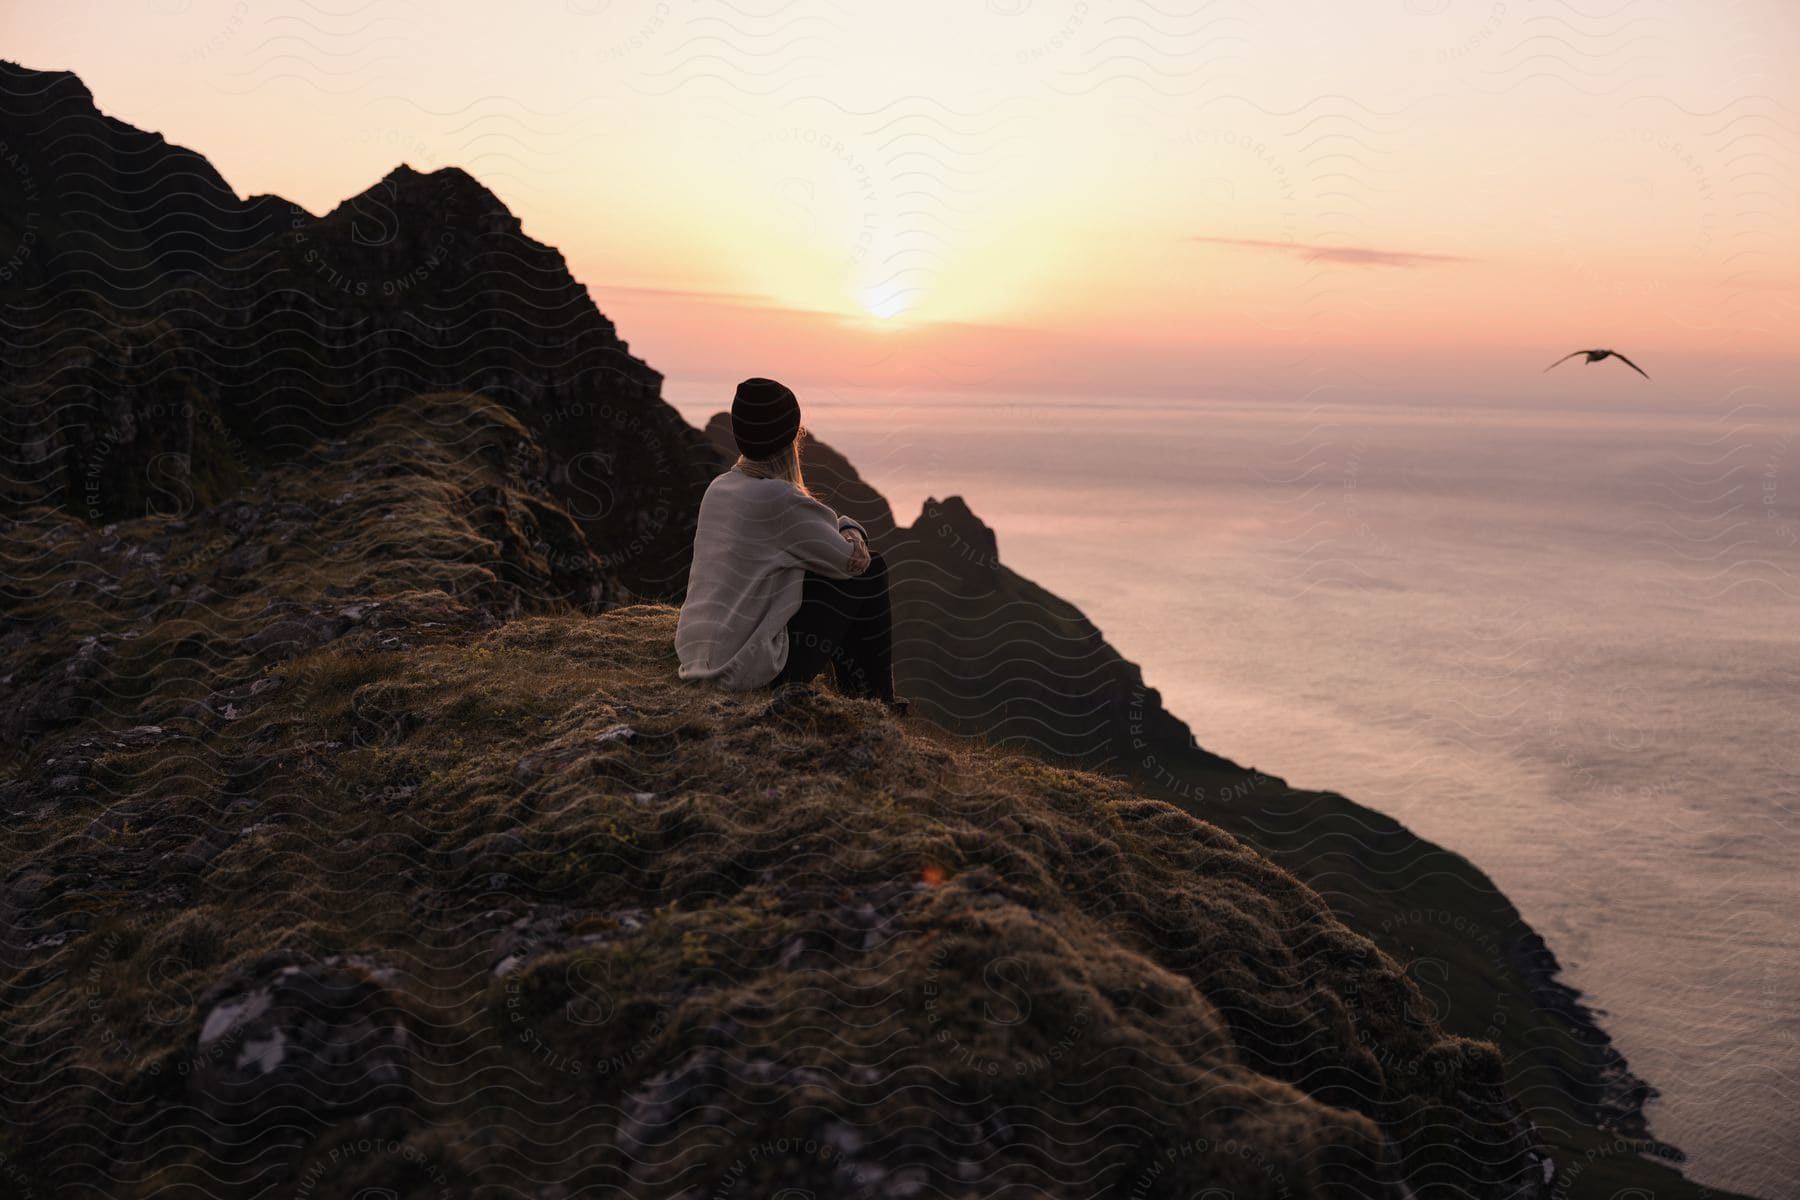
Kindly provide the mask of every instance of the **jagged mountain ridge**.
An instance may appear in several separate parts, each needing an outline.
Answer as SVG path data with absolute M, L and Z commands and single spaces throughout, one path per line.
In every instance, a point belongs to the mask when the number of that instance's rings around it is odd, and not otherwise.
M 659 399 L 660 377 L 629 352 L 554 251 L 528 239 L 498 201 L 460 170 L 423 175 L 403 169 L 319 219 L 289 209 L 290 226 L 190 271 L 179 256 L 149 274 L 134 260 L 117 264 L 118 290 L 7 303 L 6 431 L 20 454 L 6 467 L 5 492 L 17 504 L 53 500 L 95 522 L 143 511 L 187 513 L 228 497 L 282 461 L 311 454 L 310 436 L 336 442 L 369 412 L 433 389 L 475 387 L 508 405 L 545 449 L 547 494 L 565 505 L 605 564 L 595 593 L 602 603 L 679 595 L 697 495 L 719 463 L 716 451 Z M 1277 857 L 1395 955 L 1451 966 L 1461 986 L 1445 1022 L 1481 1037 L 1498 1010 L 1547 1022 L 1539 1042 L 1515 1015 L 1500 1033 L 1529 1111 L 1560 1148 L 1593 1145 L 1592 1125 L 1640 1130 L 1642 1090 L 1555 975 L 1555 960 L 1490 882 L 1466 862 L 1339 796 L 1303 792 L 1205 753 L 1076 609 L 999 566 L 992 535 L 966 507 L 949 504 L 892 536 L 910 539 L 916 573 L 896 583 L 900 604 L 950 636 L 905 637 L 920 706 L 946 727 L 1129 773 Z M 1473 920 L 1484 933 L 1475 940 L 1409 917 L 1423 904 Z M 1038 666 L 1043 680 L 995 701 L 994 681 L 1019 660 Z M 1681 1190 L 1678 1179 L 1615 1154 L 1607 1169 Z M 1000 611 L 1036 615 L 1008 631 L 1013 650 L 987 639 Z M 1077 694 L 1057 681 L 1092 677 L 1097 665 L 1103 685 Z M 1478 996 L 1488 986 L 1508 998 L 1503 1010 Z M 484 259 L 507 266 L 459 273 Z M 98 266 L 82 273 L 86 284 L 107 276 Z M 814 480 L 829 451 L 815 446 Z
M 90 291 L 123 308 L 136 309 L 154 300 L 174 275 L 207 269 L 222 257 L 248 248 L 290 225 L 290 204 L 273 195 L 241 200 L 204 156 L 99 112 L 88 88 L 72 72 L 36 71 L 0 59 L 0 235 L 11 269 L 0 277 L 0 300 L 55 302 L 75 291 Z
M 60 206 L 25 255 L 28 267 L 0 297 L 5 342 L 8 452 L 0 493 L 13 502 L 54 502 L 103 520 L 163 506 L 211 502 L 264 462 L 292 456 L 382 406 L 439 389 L 480 390 L 518 411 L 549 455 L 551 486 L 606 556 L 620 595 L 679 595 L 707 453 L 702 438 L 660 399 L 661 376 L 631 352 L 556 251 L 530 238 L 494 195 L 456 167 L 423 175 L 404 166 L 320 218 L 269 196 L 240 202 L 202 157 L 99 115 L 75 77 L 8 66 L 0 75 L 4 137 L 44 205 Z

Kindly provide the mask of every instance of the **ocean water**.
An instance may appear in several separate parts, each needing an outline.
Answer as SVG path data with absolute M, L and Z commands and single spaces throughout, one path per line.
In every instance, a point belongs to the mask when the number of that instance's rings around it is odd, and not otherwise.
M 843 393 L 807 397 L 807 425 L 850 458 L 910 522 L 926 497 L 960 494 L 997 532 L 1002 561 L 1081 607 L 1210 749 L 1307 787 L 1337 790 L 1464 854 L 1489 873 L 1551 945 L 1638 1073 L 1663 1092 L 1649 1110 L 1653 1132 L 1687 1151 L 1693 1178 L 1766 1196 L 1794 1194 L 1800 1178 L 1793 1100 L 1800 1085 L 1800 888 L 1800 414 L 1751 405 L 1685 413 L 1620 407 L 1534 408 L 1459 400 L 1438 405 L 1292 404 L 1169 399 L 1096 402 L 984 395 Z M 671 380 L 670 397 L 691 421 L 703 424 L 727 389 Z

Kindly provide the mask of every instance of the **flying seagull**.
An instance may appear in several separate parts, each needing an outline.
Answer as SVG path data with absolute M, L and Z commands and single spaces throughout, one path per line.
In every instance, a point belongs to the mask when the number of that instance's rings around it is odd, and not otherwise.
M 1649 380 L 1649 376 L 1626 356 L 1610 349 L 1591 349 L 1574 351 L 1553 363 L 1544 370 L 1547 371 L 1571 358 L 1585 354 L 1587 364 L 1599 362 L 1609 357 L 1615 357 Z

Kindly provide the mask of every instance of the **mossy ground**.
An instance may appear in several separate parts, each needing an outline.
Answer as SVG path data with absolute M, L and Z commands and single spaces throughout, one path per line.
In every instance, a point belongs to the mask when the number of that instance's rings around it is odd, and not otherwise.
M 1099 1180 L 1151 1169 L 1159 1146 L 1236 1137 L 1248 1156 L 1194 1155 L 1187 1182 L 1273 1174 L 1299 1195 L 1358 1172 L 1379 1178 L 1386 1148 L 1363 1111 L 1426 1136 L 1407 1161 L 1417 1178 L 1471 1153 L 1436 1124 L 1469 1125 L 1465 1093 L 1498 1078 L 1492 1048 L 1445 1038 L 1407 1012 L 1413 995 L 1395 965 L 1336 922 L 1314 895 L 1233 840 L 1112 780 L 976 751 L 947 752 L 868 705 L 810 691 L 744 699 L 673 683 L 670 609 L 639 607 L 605 615 L 526 617 L 469 640 L 379 654 L 327 649 L 283 665 L 293 682 L 215 744 L 218 760 L 255 770 L 169 774 L 154 748 L 105 758 L 104 771 L 122 793 L 163 802 L 148 830 L 120 829 L 113 850 L 72 832 L 38 854 L 80 879 L 82 860 L 177 844 L 235 822 L 241 832 L 164 907 L 126 886 L 63 896 L 94 919 L 62 957 L 69 975 L 106 981 L 97 1012 L 45 986 L 28 988 L 12 1025 L 75 1051 L 40 1083 L 46 1118 L 97 1116 L 67 1081 L 88 1076 L 129 1100 L 145 1074 L 193 1055 L 193 1022 L 143 1019 L 274 951 L 365 956 L 397 971 L 396 998 L 422 1042 L 422 1088 L 406 1132 L 458 1179 L 495 1181 L 520 1166 L 493 1138 L 581 1146 L 560 1159 L 557 1177 L 672 1192 L 782 1137 L 822 1144 L 821 1121 L 840 1120 L 871 1165 L 908 1154 L 944 1159 L 960 1115 L 1009 1128 L 1004 1165 L 969 1147 L 986 1195 L 1005 1182 L 1045 1189 L 1078 1158 Z M 628 1154 L 610 1137 L 653 1077 L 710 1049 L 746 1069 L 723 1074 L 713 1116 L 672 1119 Z M 209 1153 L 165 1131 L 142 1166 L 145 1190 L 216 1171 Z M 538 946 L 496 940 L 519 920 L 543 923 Z M 778 1167 L 798 1180 L 835 1165 L 793 1160 Z M 1076 1153 L 1058 1132 L 1087 1131 Z M 1375 1051 L 1410 1068 L 1384 1073 Z M 496 978 L 504 950 L 520 962 Z
M 1421 1195 L 1500 1190 L 1537 1171 L 1492 1045 L 1444 1034 L 1397 963 L 1339 922 L 1319 896 L 1232 837 L 1120 781 L 941 739 L 874 706 L 813 689 L 730 695 L 675 680 L 672 608 L 645 605 L 593 615 L 569 606 L 590 578 L 543 550 L 561 528 L 528 497 L 530 439 L 497 409 L 438 398 L 372 423 L 360 439 L 262 477 L 253 496 L 178 520 L 156 517 L 97 532 L 45 509 L 6 527 L 8 664 L 15 680 L 45 675 L 16 705 L 5 843 L 7 1159 L 41 1190 L 208 1196 L 238 1186 L 317 1196 L 378 1184 L 402 1194 L 570 1194 L 593 1185 L 645 1196 L 768 1195 L 784 1185 L 843 1195 L 1177 1195 L 1206 1184 L 1250 1195 L 1382 1194 L 1403 1177 Z M 290 1112 L 272 1128 L 211 1128 L 193 1082 L 207 1067 L 201 1027 L 225 984 L 308 960 L 357 974 L 410 1035 L 411 1099 L 348 1115 Z

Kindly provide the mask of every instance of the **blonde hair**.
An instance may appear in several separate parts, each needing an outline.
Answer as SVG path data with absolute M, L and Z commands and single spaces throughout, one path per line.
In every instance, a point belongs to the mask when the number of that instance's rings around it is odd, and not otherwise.
M 745 474 L 755 478 L 770 478 L 786 480 L 803 494 L 811 495 L 805 485 L 801 465 L 801 446 L 807 431 L 802 427 L 789 445 L 769 458 L 761 459 L 752 459 L 740 454 L 734 466 Z

